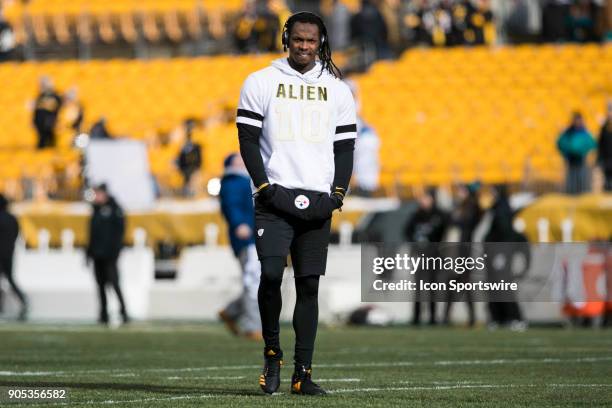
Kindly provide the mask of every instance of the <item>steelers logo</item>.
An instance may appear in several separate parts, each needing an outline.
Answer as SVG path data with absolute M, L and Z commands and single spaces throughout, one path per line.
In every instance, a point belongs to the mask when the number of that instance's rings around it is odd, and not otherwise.
M 308 198 L 304 195 L 300 195 L 296 197 L 294 203 L 297 208 L 302 210 L 308 208 L 308 207 L 310 203 Z

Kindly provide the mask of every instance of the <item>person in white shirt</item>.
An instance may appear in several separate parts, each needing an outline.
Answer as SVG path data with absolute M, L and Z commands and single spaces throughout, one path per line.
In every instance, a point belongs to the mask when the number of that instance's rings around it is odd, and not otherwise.
M 291 16 L 284 25 L 282 42 L 289 55 L 275 61 L 268 67 L 249 75 L 242 87 L 236 120 L 241 154 L 254 185 L 256 195 L 255 210 L 256 246 L 262 270 L 258 296 L 264 342 L 264 368 L 259 380 L 262 390 L 271 395 L 280 387 L 280 371 L 283 355 L 279 339 L 279 319 L 282 301 L 280 289 L 287 256 L 291 254 L 297 296 L 293 322 L 296 338 L 291 393 L 322 396 L 326 392 L 312 381 L 311 367 L 318 320 L 318 295 L 319 279 L 325 272 L 332 212 L 342 207 L 352 171 L 354 143 L 357 131 L 354 101 L 349 87 L 340 79 L 341 73 L 333 62 L 326 29 L 320 17 L 313 13 L 301 12 Z

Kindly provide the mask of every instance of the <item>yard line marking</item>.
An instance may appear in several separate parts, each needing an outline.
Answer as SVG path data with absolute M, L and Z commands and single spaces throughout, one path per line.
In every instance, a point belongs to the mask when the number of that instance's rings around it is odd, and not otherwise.
M 316 379 L 316 382 L 358 382 L 362 381 L 362 379 L 356 378 L 323 378 L 321 379 Z
M 99 402 L 97 401 L 87 401 L 86 404 L 107 404 L 132 403 L 152 402 L 161 401 L 185 400 L 188 399 L 199 399 L 212 398 L 216 395 L 208 394 L 203 395 L 190 395 L 159 398 L 133 399 L 135 400 L 107 400 Z
M 612 356 L 603 356 L 601 357 L 587 357 L 564 359 L 559 358 L 523 359 L 503 359 L 481 360 L 448 360 L 425 362 L 421 361 L 387 362 L 338 363 L 324 364 L 317 364 L 315 368 L 348 368 L 381 367 L 387 368 L 392 367 L 401 367 L 439 365 L 439 366 L 468 365 L 490 365 L 519 364 L 540 363 L 544 364 L 563 363 L 587 363 L 612 361 Z M 118 374 L 129 373 L 180 372 L 215 371 L 232 370 L 240 370 L 261 368 L 260 365 L 229 365 L 225 366 L 214 366 L 171 368 L 115 369 L 82 370 L 68 371 L 0 371 L 0 376 L 74 376 L 86 374 L 104 374 L 113 373 Z
M 367 388 L 343 389 L 331 390 L 327 393 L 334 394 L 339 393 L 362 392 L 404 391 L 434 390 L 446 390 L 466 388 L 504 388 L 515 387 L 511 384 L 498 384 L 500 385 L 492 384 L 466 385 L 456 384 L 458 385 L 448 385 L 426 386 L 400 387 L 391 387 L 377 388 L 373 387 Z M 535 386 L 527 384 L 528 387 Z
M 454 385 L 417 386 L 409 387 L 387 387 L 377 388 L 373 387 L 367 388 L 356 388 L 352 389 L 348 388 L 343 389 L 329 390 L 328 393 L 333 394 L 340 393 L 363 392 L 376 392 L 401 391 L 441 390 L 463 389 L 494 388 L 521 388 L 519 387 L 530 388 L 542 386 L 555 387 L 561 386 L 564 387 L 612 387 L 612 384 L 528 384 L 462 384 L 458 383 Z
M 427 362 L 413 362 L 409 361 L 401 362 L 374 362 L 354 363 L 316 364 L 316 368 L 341 368 L 364 367 L 391 367 L 414 366 L 441 365 L 445 366 L 456 365 L 486 365 L 509 364 L 540 363 L 548 363 L 595 362 L 612 361 L 612 355 L 605 357 L 585 357 L 570 359 L 549 358 L 537 359 L 503 359 L 481 360 L 450 360 Z
M 198 379 L 219 380 L 235 380 L 247 378 L 244 376 L 192 376 L 194 377 L 188 376 L 170 376 L 172 377 L 167 377 L 168 380 L 173 380 L 194 379 Z
M 612 387 L 612 384 L 573 384 L 569 383 L 571 384 L 547 384 L 548 386 L 553 387 Z
M 426 381 L 412 381 L 403 380 L 399 381 L 393 382 L 395 384 L 418 384 L 429 383 L 437 385 L 448 385 L 469 384 L 483 384 L 483 382 L 481 381 L 430 381 L 432 382 Z
M 189 395 L 169 397 L 159 398 L 148 398 L 128 400 L 109 400 L 97 401 L 93 400 L 83 401 L 58 402 L 53 404 L 53 402 L 37 404 L 32 404 L 29 406 L 58 406 L 81 405 L 101 405 L 99 404 L 109 405 L 129 403 L 136 403 L 155 402 L 179 400 L 200 399 L 213 398 L 221 395 L 206 394 L 201 395 Z
M 408 387 L 385 387 L 379 388 L 375 387 L 363 388 L 348 388 L 332 390 L 327 391 L 330 394 L 336 394 L 364 392 L 413 391 L 428 391 L 462 389 L 483 389 L 506 388 L 532 388 L 540 386 L 559 387 L 612 387 L 612 384 L 544 384 L 540 385 L 536 384 L 464 384 L 458 383 L 453 385 L 418 386 Z M 108 405 L 134 403 L 156 402 L 180 400 L 203 399 L 227 396 L 233 396 L 229 394 L 204 394 L 200 395 L 189 395 L 159 398 L 148 398 L 128 400 L 109 400 L 97 401 L 93 400 L 85 401 L 79 401 L 33 404 L 30 406 L 55 406 L 82 405 Z M 282 392 L 272 394 L 275 396 L 280 396 L 286 394 Z

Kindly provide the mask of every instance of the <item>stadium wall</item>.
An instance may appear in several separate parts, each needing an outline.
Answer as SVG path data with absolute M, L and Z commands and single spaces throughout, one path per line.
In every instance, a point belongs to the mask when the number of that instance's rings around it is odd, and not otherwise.
M 130 247 L 123 251 L 119 262 L 122 283 L 129 311 L 135 320 L 213 320 L 217 318 L 217 312 L 242 291 L 239 267 L 229 247 L 207 246 L 195 246 L 184 249 L 179 260 L 176 280 L 154 280 L 154 252 L 148 247 Z M 31 300 L 30 318 L 35 321 L 55 321 L 78 322 L 93 321 L 97 315 L 97 297 L 92 266 L 87 264 L 84 251 L 80 249 L 50 250 L 27 250 L 22 246 L 16 253 L 16 279 Z M 344 322 L 350 312 L 363 305 L 360 300 L 360 245 L 333 245 L 329 247 L 328 272 L 320 291 L 320 321 L 327 324 Z M 559 321 L 561 317 L 559 303 L 528 303 L 523 305 L 523 311 L 529 321 Z M 413 309 L 409 303 L 376 303 L 376 308 L 383 321 L 403 323 L 408 321 Z M 291 321 L 295 296 L 291 269 L 287 269 L 282 289 L 284 302 L 281 320 Z M 467 315 L 462 304 L 454 308 L 453 320 L 458 322 L 467 321 Z M 9 297 L 7 307 L 9 315 L 16 314 L 17 304 L 14 298 Z M 477 314 L 482 322 L 487 316 L 485 304 L 480 302 L 477 306 Z M 111 314 L 117 315 L 118 306 L 113 292 L 109 296 Z

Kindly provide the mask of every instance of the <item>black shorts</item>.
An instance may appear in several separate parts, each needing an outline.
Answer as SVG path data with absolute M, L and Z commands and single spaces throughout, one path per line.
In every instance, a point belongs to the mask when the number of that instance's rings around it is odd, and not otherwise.
M 295 277 L 325 274 L 327 258 L 327 249 L 329 244 L 331 223 L 331 217 L 323 220 L 313 220 L 305 221 L 272 208 L 261 203 L 256 198 L 255 203 L 255 232 L 256 246 L 259 259 L 270 257 L 281 257 L 286 258 L 290 253 Z

